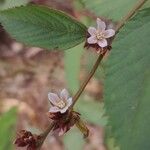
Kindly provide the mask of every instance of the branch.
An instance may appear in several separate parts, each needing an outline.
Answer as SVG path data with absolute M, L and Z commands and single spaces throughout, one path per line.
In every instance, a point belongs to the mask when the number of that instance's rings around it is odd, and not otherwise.
M 48 127 L 40 136 L 41 138 L 39 143 L 37 144 L 38 150 L 40 150 L 46 138 L 50 132 L 54 127 L 56 123 L 57 122 L 52 122 Z
M 104 54 L 100 54 L 93 67 L 91 71 L 83 83 L 80 88 L 74 96 L 73 98 L 73 102 L 72 107 L 73 107 L 80 96 L 84 90 L 86 86 L 95 73 L 99 65 L 105 54 L 107 50 L 106 50 Z

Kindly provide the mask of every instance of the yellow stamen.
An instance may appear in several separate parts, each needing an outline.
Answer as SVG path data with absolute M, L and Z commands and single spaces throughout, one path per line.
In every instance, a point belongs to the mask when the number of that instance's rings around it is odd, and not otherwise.
M 98 31 L 97 30 L 96 36 L 98 40 L 101 40 L 105 38 L 103 33 Z
M 62 100 L 61 100 L 57 103 L 57 107 L 59 107 L 61 109 L 65 107 L 66 105 L 66 103 Z

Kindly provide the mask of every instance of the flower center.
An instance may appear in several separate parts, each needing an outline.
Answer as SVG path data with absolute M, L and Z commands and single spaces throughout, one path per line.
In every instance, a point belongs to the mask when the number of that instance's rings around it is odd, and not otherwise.
M 61 100 L 57 103 L 57 107 L 59 107 L 61 109 L 65 107 L 66 105 L 66 103 L 62 100 Z
M 101 40 L 105 38 L 103 33 L 98 31 L 97 30 L 96 36 L 98 40 Z

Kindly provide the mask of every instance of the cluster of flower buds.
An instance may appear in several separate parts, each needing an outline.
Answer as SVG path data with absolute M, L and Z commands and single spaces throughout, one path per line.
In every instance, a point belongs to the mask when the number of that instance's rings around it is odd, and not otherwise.
M 17 139 L 15 140 L 14 144 L 15 144 L 19 147 L 27 147 L 27 150 L 36 150 L 37 148 L 37 144 L 40 139 L 40 136 L 34 135 L 30 132 L 25 130 L 21 130 L 18 134 L 19 135 Z
M 95 49 L 96 49 L 97 53 L 102 53 L 106 51 L 108 49 L 110 50 L 111 48 L 110 43 L 111 45 L 111 40 L 109 39 L 115 35 L 115 30 L 113 29 L 107 29 L 105 22 L 104 23 L 101 19 L 97 18 L 97 28 L 93 27 L 89 27 L 88 30 L 87 40 L 85 44 L 85 47 L 89 48 L 91 47 Z

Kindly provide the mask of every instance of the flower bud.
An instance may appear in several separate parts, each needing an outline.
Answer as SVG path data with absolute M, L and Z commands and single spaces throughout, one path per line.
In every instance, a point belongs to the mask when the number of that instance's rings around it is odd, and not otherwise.
M 27 145 L 27 150 L 36 150 L 37 146 L 36 148 L 37 143 L 40 138 L 40 136 L 34 135 L 30 132 L 25 130 L 22 130 L 18 133 L 19 137 L 15 140 L 14 144 L 15 144 L 19 147 L 26 147 Z

